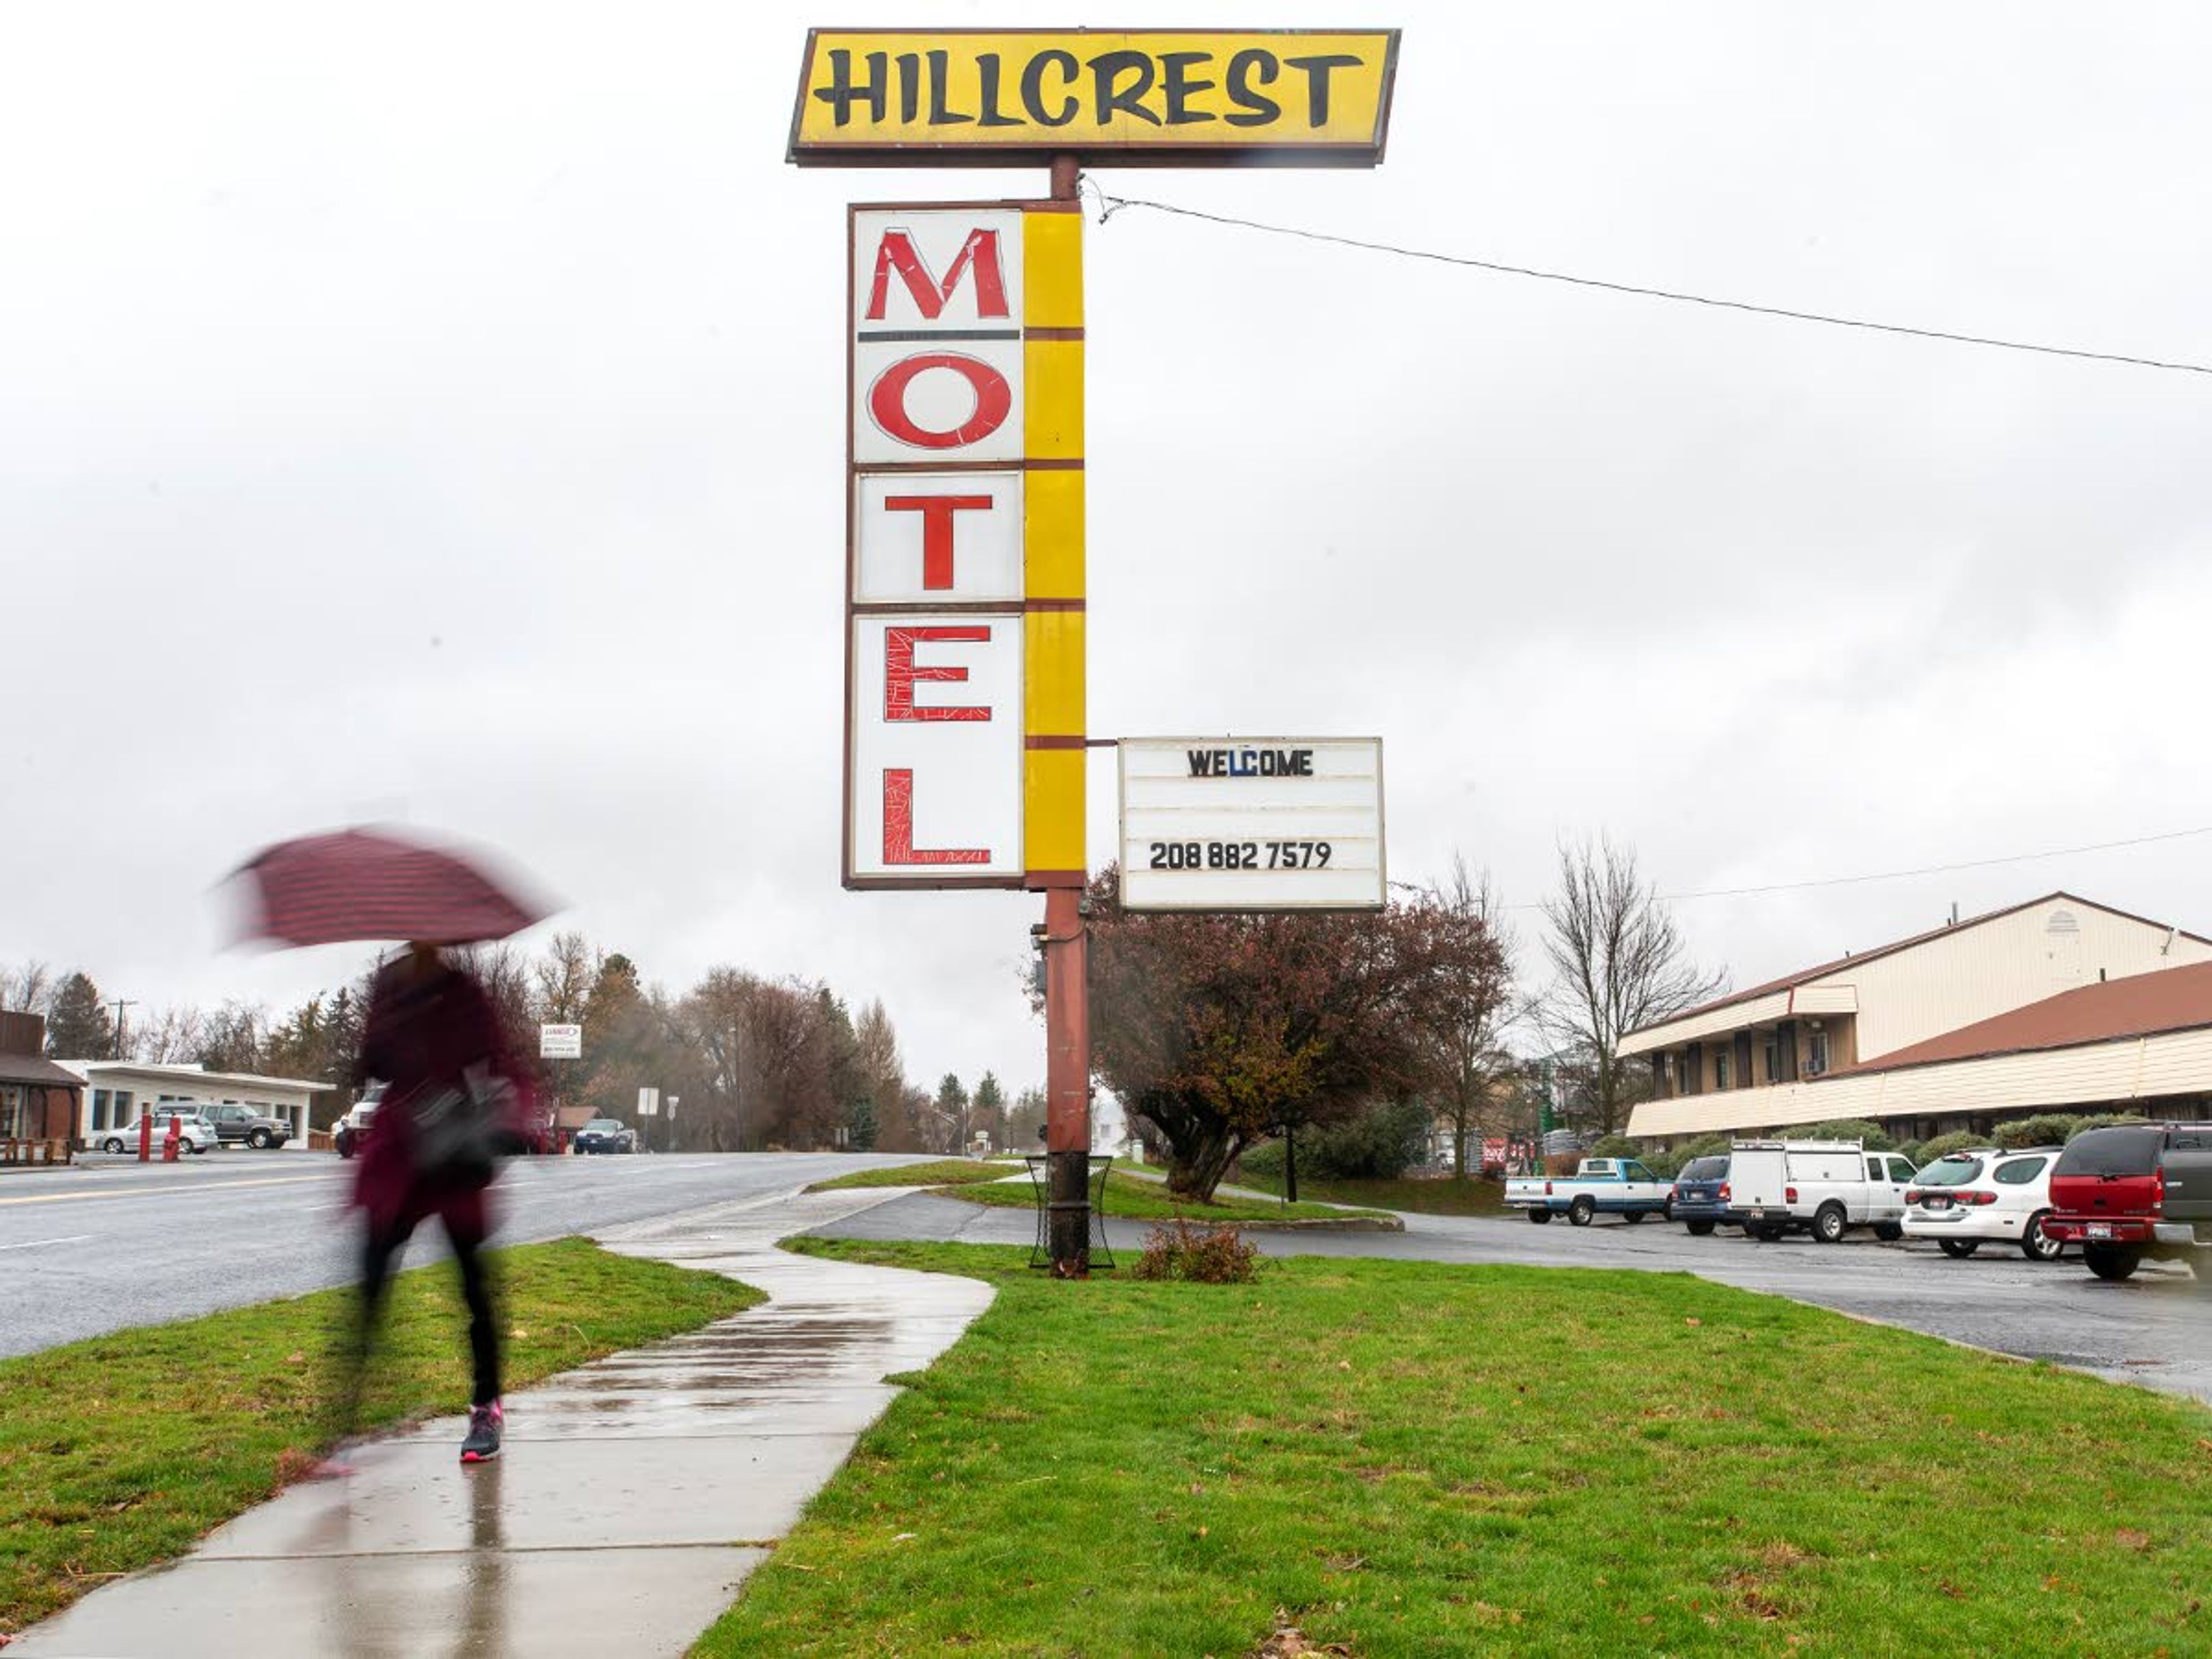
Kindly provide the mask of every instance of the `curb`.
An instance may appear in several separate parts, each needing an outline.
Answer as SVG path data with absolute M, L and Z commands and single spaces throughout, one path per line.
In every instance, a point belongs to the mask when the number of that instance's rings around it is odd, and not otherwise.
M 1232 1220 L 1188 1216 L 1176 1218 L 1188 1224 L 1217 1230 L 1242 1231 L 1358 1232 L 1405 1232 L 1405 1222 L 1396 1215 L 1370 1217 L 1353 1216 L 1273 1220 L 1239 1219 Z M 1137 1224 L 1147 1218 L 1109 1216 L 1106 1218 Z M 1167 1218 L 1153 1218 L 1152 1225 L 1170 1224 Z

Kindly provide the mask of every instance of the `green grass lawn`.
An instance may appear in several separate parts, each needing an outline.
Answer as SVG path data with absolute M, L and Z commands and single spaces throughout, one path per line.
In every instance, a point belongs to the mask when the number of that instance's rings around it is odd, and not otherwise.
M 1318 1180 L 1302 1174 L 1299 1183 L 1301 1198 L 1403 1212 L 1449 1215 L 1500 1215 L 1508 1213 L 1504 1204 L 1504 1182 L 1476 1179 Z M 1281 1177 L 1240 1176 L 1237 1184 L 1280 1194 L 1283 1188 Z
M 1023 1167 L 961 1158 L 952 1158 L 890 1167 L 867 1168 L 812 1184 L 805 1189 L 810 1192 L 884 1187 L 929 1187 L 994 1182 L 1021 1171 Z
M 1273 1222 L 1291 1219 L 1342 1218 L 1343 1212 L 1323 1203 L 1304 1201 L 1288 1206 L 1278 1201 L 1223 1197 L 1210 1204 L 1194 1204 L 1173 1199 L 1163 1182 L 1116 1170 L 1109 1175 L 1104 1192 L 1104 1212 L 1109 1216 L 1141 1219 Z M 975 1203 L 1006 1207 L 1035 1209 L 1033 1186 L 1025 1182 L 1018 1185 L 969 1186 L 945 1194 Z
M 330 1378 L 333 1337 L 352 1310 L 351 1291 L 328 1291 L 159 1327 L 133 1329 L 0 1363 L 0 1640 L 115 1577 L 185 1553 L 209 1530 L 273 1495 L 319 1449 L 320 1393 Z M 504 1376 L 513 1389 L 613 1352 L 702 1325 L 760 1301 L 761 1293 L 726 1278 L 612 1255 L 578 1238 L 495 1252 L 491 1257 L 507 1333 Z M 465 1317 L 450 1266 L 403 1273 L 396 1282 L 364 1417 L 380 1427 L 466 1408 L 470 1389 Z
M 1150 1654 L 1251 1659 L 1283 1622 L 1362 1659 L 1461 1655 L 2183 1655 L 2212 1650 L 2212 1411 L 2172 1398 L 1986 1355 L 1682 1275 L 1301 1259 L 1271 1261 L 1250 1286 L 1043 1279 L 1018 1249 L 799 1241 L 792 1249 L 986 1279 L 999 1294 L 960 1342 L 901 1396 L 696 1652 L 702 1656 Z

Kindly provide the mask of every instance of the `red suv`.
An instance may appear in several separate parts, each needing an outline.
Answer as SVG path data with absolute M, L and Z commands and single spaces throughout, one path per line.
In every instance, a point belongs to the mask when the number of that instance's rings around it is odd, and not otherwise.
M 2046 1237 L 2079 1243 L 2088 1267 L 2100 1279 L 2119 1280 L 2130 1276 L 2147 1255 L 2191 1258 L 2201 1242 L 2212 1245 L 2212 1123 L 2145 1123 L 2086 1130 L 2067 1144 L 2052 1173 L 2050 1191 L 2052 1212 L 2043 1224 Z M 2212 1271 L 2212 1262 L 2205 1262 L 2199 1273 Z

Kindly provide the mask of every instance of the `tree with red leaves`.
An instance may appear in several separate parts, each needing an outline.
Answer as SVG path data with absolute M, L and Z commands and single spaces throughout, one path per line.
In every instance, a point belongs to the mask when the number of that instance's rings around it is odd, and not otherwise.
M 1117 869 L 1109 866 L 1091 883 L 1091 1017 L 1094 1069 L 1131 1110 L 1155 1124 L 1170 1150 L 1169 1188 L 1180 1196 L 1206 1202 L 1238 1154 L 1255 1140 L 1279 1129 L 1344 1118 L 1370 1101 L 1419 1088 L 1429 1073 L 1423 1030 L 1435 1020 L 1435 1005 L 1469 961 L 1497 950 L 1481 921 L 1421 895 L 1376 912 L 1235 914 L 1133 913 L 1121 908 Z

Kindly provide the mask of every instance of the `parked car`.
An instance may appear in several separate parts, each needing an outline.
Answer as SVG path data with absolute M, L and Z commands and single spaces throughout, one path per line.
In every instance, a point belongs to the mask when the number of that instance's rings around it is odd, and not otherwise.
M 1677 1175 L 1672 1189 L 1669 1209 L 1671 1218 L 1684 1222 L 1690 1234 L 1701 1237 L 1711 1234 L 1718 1224 L 1743 1225 L 1743 1217 L 1731 1206 L 1730 1158 L 1728 1155 L 1712 1155 L 1690 1160 Z
M 293 1136 L 290 1121 L 258 1111 L 248 1105 L 227 1103 L 204 1108 L 222 1145 L 240 1144 L 258 1151 L 280 1147 Z
M 1732 1144 L 1729 1177 L 1732 1205 L 1743 1215 L 1747 1237 L 1772 1243 L 1791 1231 L 1806 1231 L 1820 1243 L 1838 1243 L 1850 1227 L 1869 1226 L 1877 1237 L 1891 1241 L 1903 1237 L 1904 1194 L 1917 1173 L 1909 1161 L 1899 1154 L 1868 1152 L 1860 1141 L 1747 1140 Z
M 2054 1261 L 2063 1253 L 2063 1243 L 2046 1236 L 2042 1224 L 2051 1212 L 2050 1184 L 2059 1147 L 2046 1146 L 2008 1152 L 1993 1148 L 1968 1150 L 1948 1156 L 1920 1170 L 1905 1194 L 1905 1232 L 1906 1238 L 1934 1238 L 1945 1255 L 1961 1259 L 1972 1255 L 1984 1241 L 2015 1243 L 2031 1261 Z
M 215 1149 L 221 1143 L 214 1124 L 198 1106 L 170 1104 L 152 1106 L 141 1115 L 141 1121 L 151 1119 L 153 1146 L 157 1154 L 167 1138 L 171 1120 L 179 1123 L 183 1151 L 191 1154 L 204 1154 Z M 140 1132 L 137 1121 L 128 1126 L 109 1132 L 99 1143 L 102 1150 L 113 1153 L 137 1151 Z
M 1630 1223 L 1641 1221 L 1648 1214 L 1667 1214 L 1671 1183 L 1660 1180 L 1638 1160 L 1584 1158 L 1573 1177 L 1531 1176 L 1508 1181 L 1504 1200 L 1508 1207 L 1525 1209 L 1533 1223 L 1547 1223 L 1555 1213 L 1565 1213 L 1573 1225 L 1587 1225 L 1598 1212 L 1620 1213 Z
M 2197 1254 L 2212 1241 L 2212 1123 L 2162 1122 L 2088 1129 L 2070 1140 L 2057 1159 L 2051 1182 L 2051 1213 L 2044 1222 L 2044 1233 L 2063 1243 L 2080 1243 L 2085 1262 L 2098 1278 L 2114 1281 L 2128 1279 L 2147 1256 L 2196 1261 L 2200 1278 L 2212 1277 L 2212 1259 Z
M 632 1153 L 637 1150 L 635 1132 L 616 1119 L 601 1117 L 591 1120 L 574 1134 L 573 1145 L 577 1153 L 604 1154 Z
M 333 1145 L 341 1159 L 352 1158 L 359 1152 L 369 1131 L 382 1091 L 380 1086 L 373 1089 L 341 1118 L 333 1133 Z

